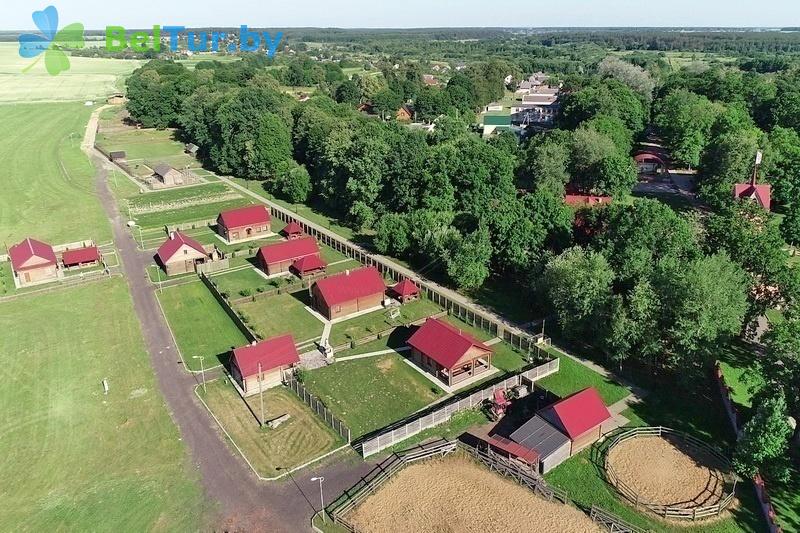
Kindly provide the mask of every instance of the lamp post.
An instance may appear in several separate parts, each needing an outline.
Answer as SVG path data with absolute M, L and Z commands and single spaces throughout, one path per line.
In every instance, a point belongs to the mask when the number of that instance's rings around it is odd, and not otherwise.
M 323 522 L 326 523 L 326 515 L 324 503 L 323 488 L 323 483 L 325 478 L 321 476 L 319 477 L 311 477 L 311 481 L 319 481 L 320 494 L 321 510 L 323 517 Z
M 204 372 L 204 356 L 193 356 L 194 359 L 198 359 L 200 360 L 201 370 L 202 382 L 204 393 L 206 392 L 206 382 Z

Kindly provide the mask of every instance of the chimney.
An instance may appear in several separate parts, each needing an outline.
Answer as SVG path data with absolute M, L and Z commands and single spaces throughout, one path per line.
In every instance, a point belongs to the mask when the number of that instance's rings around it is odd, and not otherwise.
M 345 275 L 348 276 L 350 275 L 350 271 L 348 268 L 345 272 Z
M 256 340 L 252 340 L 254 341 L 251 341 L 251 346 L 253 346 L 257 345 L 257 341 Z
M 176 236 L 176 233 L 174 232 L 170 232 L 170 237 L 169 235 L 170 240 L 174 240 Z

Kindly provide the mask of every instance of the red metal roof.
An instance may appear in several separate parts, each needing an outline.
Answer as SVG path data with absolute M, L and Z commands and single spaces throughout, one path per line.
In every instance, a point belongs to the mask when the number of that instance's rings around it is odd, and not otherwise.
M 282 231 L 283 234 L 287 236 L 294 235 L 302 234 L 303 230 L 301 226 L 296 222 L 292 221 L 286 225 Z
M 292 334 L 286 334 L 261 341 L 257 343 L 233 349 L 233 357 L 236 365 L 244 378 L 259 374 L 259 362 L 261 366 L 261 371 L 264 372 L 287 365 L 298 363 L 300 360 Z
M 567 194 L 565 197 L 565 203 L 572 206 L 583 205 L 599 205 L 611 203 L 612 198 L 608 196 L 582 195 L 583 194 Z
M 475 347 L 488 351 L 492 351 L 489 347 L 469 334 L 440 319 L 429 318 L 408 340 L 408 344 L 449 370 L 464 356 L 469 349 Z
M 499 435 L 493 435 L 486 441 L 490 446 L 498 449 L 531 465 L 537 465 L 540 457 L 538 452 L 510 440 Z
M 543 410 L 541 414 L 552 423 L 553 422 L 572 440 L 595 428 L 612 417 L 596 389 L 589 387 L 563 399 Z
M 25 240 L 11 247 L 8 252 L 12 265 L 13 270 L 17 272 L 37 268 L 48 265 L 55 265 L 57 261 L 54 251 L 50 245 L 31 238 L 26 238 Z M 25 263 L 37 257 L 40 261 L 29 265 Z
M 398 283 L 391 289 L 393 293 L 401 297 L 407 297 L 419 294 L 420 290 L 418 286 L 413 282 L 407 278 L 402 281 Z
M 266 264 L 272 264 L 287 261 L 294 261 L 310 255 L 319 255 L 319 248 L 315 239 L 311 236 L 294 240 L 290 240 L 263 246 L 259 249 L 258 258 Z
M 767 211 L 769 211 L 771 206 L 771 186 L 768 184 L 739 183 L 734 185 L 734 194 L 737 199 L 753 199 L 763 208 Z
M 296 261 L 292 264 L 292 268 L 301 275 L 318 270 L 325 269 L 328 264 L 320 258 L 319 255 L 309 255 L 311 256 L 306 256 Z
M 633 159 L 637 162 L 652 162 L 660 164 L 663 166 L 666 166 L 664 161 L 662 158 L 655 154 L 647 152 L 642 152 L 634 155 Z
M 97 247 L 93 246 L 64 251 L 62 255 L 62 261 L 65 266 L 70 266 L 99 261 L 100 257 Z
M 202 245 L 197 241 L 177 231 L 170 234 L 170 237 L 160 246 L 157 252 L 157 256 L 163 264 L 169 261 L 178 250 L 185 244 L 202 254 L 206 253 Z
M 386 287 L 380 274 L 375 267 L 364 267 L 359 269 L 339 274 L 317 281 L 315 285 L 325 303 L 329 306 L 338 305 L 361 298 L 385 292 Z
M 270 213 L 266 206 L 262 205 L 253 205 L 225 211 L 220 213 L 217 220 L 225 227 L 229 229 L 258 224 L 264 224 L 270 221 Z

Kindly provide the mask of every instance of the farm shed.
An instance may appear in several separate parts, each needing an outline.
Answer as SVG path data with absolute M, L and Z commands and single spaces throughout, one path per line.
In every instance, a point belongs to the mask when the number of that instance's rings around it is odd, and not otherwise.
M 65 268 L 95 265 L 99 263 L 100 259 L 100 255 L 96 246 L 90 246 L 71 250 L 65 250 L 62 255 L 62 262 Z
M 492 435 L 485 441 L 491 451 L 512 460 L 516 461 L 533 470 L 538 471 L 539 469 L 540 457 L 537 451 L 506 438 L 499 435 Z
M 290 269 L 293 273 L 302 278 L 303 277 L 321 273 L 323 273 L 327 267 L 327 263 L 318 256 L 320 255 L 310 255 L 297 260 L 291 265 Z
M 169 165 L 163 163 L 155 166 L 153 176 L 167 186 L 181 185 L 184 183 L 183 174 Z
M 280 233 L 288 240 L 293 240 L 301 238 L 304 234 L 303 230 L 299 224 L 293 221 L 287 224 Z
M 156 258 L 168 276 L 186 273 L 195 272 L 197 264 L 205 263 L 208 258 L 208 255 L 203 246 L 195 240 L 179 232 L 172 232 L 167 240 L 157 249 Z
M 467 333 L 440 319 L 430 318 L 409 338 L 408 343 L 411 348 L 411 359 L 419 366 L 432 374 L 450 387 L 474 376 L 487 372 L 491 369 L 492 349 Z
M 126 152 L 124 151 L 112 151 L 109 153 L 109 157 L 110 161 L 115 162 L 122 161 L 126 160 Z
M 59 275 L 56 256 L 51 245 L 31 238 L 27 238 L 21 242 L 9 248 L 8 253 L 13 271 L 20 286 L 25 286 L 43 282 L 57 280 Z
M 373 308 L 381 305 L 384 297 L 386 288 L 383 280 L 377 269 L 373 267 L 365 267 L 355 270 L 349 271 L 317 281 L 311 289 L 313 307 L 330 320 L 344 317 L 357 312 Z
M 291 334 L 286 334 L 234 349 L 231 360 L 231 375 L 237 383 L 246 396 L 258 393 L 259 391 L 280 385 L 284 379 L 284 375 L 301 361 Z M 262 385 L 259 390 L 259 381 Z
M 184 148 L 184 152 L 188 154 L 196 157 L 199 150 L 199 147 L 195 144 L 191 143 L 187 143 Z
M 602 425 L 612 417 L 596 389 L 590 387 L 571 395 L 540 411 L 539 415 L 566 435 L 571 442 L 570 453 L 572 455 L 589 446 L 602 436 Z
M 389 290 L 390 295 L 402 303 L 404 303 L 418 299 L 420 296 L 420 288 L 413 282 L 407 278 L 398 283 Z
M 271 233 L 271 218 L 270 213 L 267 207 L 263 205 L 253 205 L 245 207 L 224 211 L 219 214 L 217 218 L 217 231 L 227 242 L 235 242 L 248 239 L 255 237 L 267 235 Z
M 539 455 L 539 465 L 540 473 L 545 474 L 570 457 L 571 442 L 567 436 L 539 415 L 535 415 L 516 430 L 510 436 L 511 440 L 523 446 L 536 450 Z
M 316 241 L 313 237 L 304 237 L 304 238 L 276 243 L 263 246 L 258 250 L 257 257 L 258 263 L 264 272 L 270 275 L 289 271 L 291 266 L 298 260 L 311 256 L 319 256 L 320 252 L 319 247 Z

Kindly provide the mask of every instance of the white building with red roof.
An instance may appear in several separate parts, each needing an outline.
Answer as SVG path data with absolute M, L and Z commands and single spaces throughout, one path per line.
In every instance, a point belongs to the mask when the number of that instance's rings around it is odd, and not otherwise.
M 293 240 L 289 240 L 263 246 L 259 250 L 257 254 L 257 260 L 259 265 L 264 272 L 269 275 L 273 275 L 288 272 L 295 263 L 303 259 L 310 257 L 315 257 L 319 259 L 318 264 L 323 263 L 322 268 L 326 266 L 323 261 L 319 258 L 320 254 L 320 250 L 317 241 L 312 237 L 309 236 Z
M 299 355 L 292 334 L 285 334 L 237 348 L 233 350 L 230 365 L 232 377 L 245 395 L 252 395 L 264 390 L 281 384 L 287 375 L 300 361 Z
M 313 307 L 329 320 L 339 319 L 360 312 L 381 306 L 386 292 L 386 287 L 382 277 L 375 267 L 364 267 L 359 269 L 342 273 L 318 281 L 311 287 L 312 303 Z
M 602 436 L 602 426 L 611 420 L 612 416 L 596 389 L 589 387 L 567 397 L 540 411 L 539 415 L 569 438 L 571 445 L 570 453 L 572 455 L 592 444 Z
M 229 243 L 244 241 L 271 235 L 271 216 L 269 210 L 266 206 L 260 204 L 224 211 L 219 214 L 217 220 L 217 232 Z
M 9 248 L 8 253 L 17 286 L 22 287 L 59 280 L 61 272 L 58 268 L 58 262 L 54 250 L 49 244 L 31 238 L 27 238 L 21 242 Z
M 184 234 L 176 231 L 171 233 L 167 240 L 158 248 L 156 255 L 156 259 L 168 276 L 194 272 L 196 271 L 196 265 L 205 263 L 209 259 L 209 255 L 204 248 L 199 242 Z

